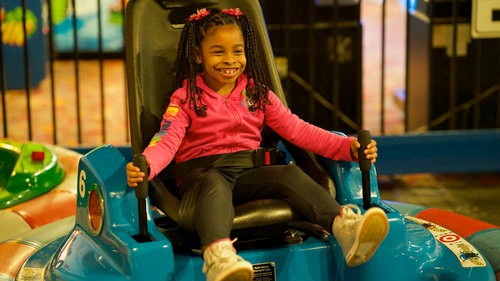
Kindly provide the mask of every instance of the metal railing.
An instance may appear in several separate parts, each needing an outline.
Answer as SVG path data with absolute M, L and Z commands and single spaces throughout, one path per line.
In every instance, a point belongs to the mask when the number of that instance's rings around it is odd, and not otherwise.
M 500 56 L 489 57 L 490 52 L 500 51 L 499 39 L 471 39 L 461 28 L 468 23 L 467 0 L 437 1 L 405 1 L 406 8 L 397 0 L 334 0 L 284 1 L 262 1 L 264 14 L 282 78 L 293 111 L 312 123 L 331 129 L 353 132 L 363 127 L 381 135 L 418 130 L 491 128 L 500 128 Z M 87 1 L 65 0 L 46 0 L 46 10 L 42 6 L 42 1 L 22 0 L 0 0 L 0 37 L 4 39 L 0 47 L 0 137 L 23 141 L 39 141 L 68 146 L 90 146 L 104 143 L 129 144 L 129 136 L 124 64 L 123 23 L 126 0 L 103 0 Z M 391 41 L 395 36 L 407 38 L 404 57 L 406 64 L 395 72 L 406 72 L 405 80 L 396 85 L 387 82 L 394 71 L 387 69 L 397 52 L 391 49 Z M 388 122 L 391 109 L 400 112 L 401 129 L 394 130 Z M 469 77 L 472 88 L 463 87 L 463 68 L 471 71 Z M 89 40 L 82 32 L 93 33 L 93 47 L 89 49 L 84 46 Z M 444 27 L 450 39 L 444 46 L 439 45 Z M 427 44 L 416 50 L 418 35 L 427 40 Z M 394 10 L 401 15 L 401 22 L 390 22 Z M 396 97 L 395 92 L 401 93 L 401 108 L 389 96 Z M 444 65 L 448 68 L 445 79 L 437 70 Z M 114 35 L 105 34 L 111 21 L 114 26 Z M 396 34 L 390 29 L 396 25 L 404 26 Z M 366 40 L 379 40 L 380 44 L 375 47 Z M 370 84 L 374 77 L 379 77 L 376 88 Z M 362 12 L 362 5 L 371 10 L 369 14 Z M 419 96 L 427 96 L 424 104 L 419 100 Z M 445 84 L 446 91 L 435 86 Z M 452 14 L 442 14 L 445 9 Z M 465 43 L 466 54 L 462 50 Z
M 124 58 L 124 45 L 106 50 L 104 40 L 105 25 L 114 17 L 116 36 L 123 40 L 123 24 L 125 0 L 112 1 L 96 0 L 91 6 L 91 2 L 71 0 L 67 1 L 46 0 L 46 16 L 42 9 L 42 1 L 12 0 L 1 2 L 2 16 L 0 34 L 3 39 L 0 50 L 1 77 L 0 82 L 2 100 L 1 105 L 1 113 L 2 125 L 0 130 L 4 138 L 39 141 L 70 146 L 91 145 L 110 142 L 120 144 L 128 143 L 129 137 L 125 87 Z M 22 40 L 11 39 L 11 33 L 17 32 L 23 36 Z M 94 38 L 84 37 L 81 32 L 96 34 Z M 38 63 L 42 63 L 48 66 L 40 69 Z M 5 60 L 14 56 L 15 60 Z M 15 71 L 17 75 L 7 75 Z M 29 26 L 33 26 L 31 31 L 27 30 Z M 104 12 L 111 13 L 105 16 Z M 89 12 L 89 7 L 94 9 Z

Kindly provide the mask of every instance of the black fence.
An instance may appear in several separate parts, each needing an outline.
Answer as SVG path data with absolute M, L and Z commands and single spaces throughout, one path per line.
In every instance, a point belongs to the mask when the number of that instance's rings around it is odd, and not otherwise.
M 403 1 L 393 0 L 283 0 L 269 1 L 261 0 L 263 11 L 277 63 L 290 106 L 294 112 L 310 122 L 326 128 L 352 133 L 362 128 L 371 129 L 373 134 L 388 134 L 409 131 L 489 128 L 500 128 L 500 40 L 496 34 L 475 29 L 476 1 L 458 0 Z M 129 144 L 123 37 L 123 22 L 127 0 L 97 0 L 93 1 L 59 0 L 0 0 L 0 75 L 1 98 L 0 105 L 0 136 L 19 141 L 40 141 L 67 146 L 96 145 L 104 143 Z M 403 39 L 398 49 L 394 47 L 395 38 Z M 391 82 L 394 76 L 403 77 L 401 81 Z M 492 10 L 492 22 L 499 21 Z M 394 67 L 394 57 L 401 62 Z
M 10 0 L 1 2 L 1 35 L 3 43 L 0 47 L 0 85 L 2 94 L 1 109 L 1 129 L 3 137 L 18 140 L 32 140 L 72 146 L 87 144 L 92 145 L 109 142 L 123 144 L 128 142 L 129 137 L 125 87 L 123 30 L 125 0 L 99 0 L 95 1 L 57 0 Z

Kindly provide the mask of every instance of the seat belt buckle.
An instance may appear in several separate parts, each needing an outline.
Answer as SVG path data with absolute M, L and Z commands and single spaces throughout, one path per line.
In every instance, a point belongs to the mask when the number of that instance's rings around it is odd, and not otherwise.
M 275 148 L 258 148 L 254 153 L 254 163 L 257 167 L 266 166 L 274 164 L 275 160 L 275 152 Z

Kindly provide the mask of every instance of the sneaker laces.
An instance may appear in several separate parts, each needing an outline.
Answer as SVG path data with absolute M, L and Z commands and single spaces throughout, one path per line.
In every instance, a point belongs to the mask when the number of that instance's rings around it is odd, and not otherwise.
M 343 218 L 356 218 L 361 216 L 361 212 L 360 207 L 354 204 L 345 204 L 347 205 L 343 205 L 340 211 L 340 217 Z
M 208 272 L 213 265 L 218 264 L 220 265 L 225 264 L 230 264 L 235 262 L 242 261 L 243 259 L 237 255 L 232 244 L 234 244 L 237 240 L 237 238 L 233 238 L 235 239 L 231 240 L 231 244 L 232 250 L 228 250 L 226 245 L 220 245 L 223 243 L 215 243 L 214 245 L 210 246 L 205 250 L 210 250 L 215 257 L 217 257 L 216 261 L 217 262 L 213 261 L 208 264 L 209 263 L 204 263 L 202 270 L 204 273 Z
M 208 247 L 216 256 L 220 256 L 217 254 L 221 253 L 220 254 L 227 252 L 231 252 L 232 251 L 227 251 L 227 244 L 225 244 L 230 242 L 225 239 L 222 241 L 213 243 L 213 245 L 209 245 Z M 230 240 L 231 246 L 231 250 L 232 248 L 234 251 L 234 247 L 231 245 L 234 243 L 237 241 L 237 238 Z

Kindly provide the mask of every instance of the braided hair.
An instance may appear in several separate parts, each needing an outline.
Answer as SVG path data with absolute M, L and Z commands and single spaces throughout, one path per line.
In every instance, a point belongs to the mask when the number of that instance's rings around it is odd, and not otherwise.
M 174 68 L 176 75 L 175 77 L 173 91 L 182 87 L 184 80 L 187 80 L 187 87 L 186 98 L 180 102 L 190 102 L 190 108 L 193 108 L 198 116 L 206 116 L 206 110 L 209 108 L 202 102 L 201 95 L 202 91 L 196 84 L 196 76 L 201 71 L 200 67 L 196 62 L 196 47 L 199 47 L 208 30 L 215 27 L 232 24 L 238 26 L 241 30 L 244 40 L 244 46 L 247 63 L 244 73 L 246 73 L 249 82 L 246 87 L 247 96 L 250 111 L 253 112 L 259 110 L 265 111 L 266 104 L 270 104 L 268 97 L 269 88 L 265 81 L 263 68 L 257 44 L 257 39 L 253 25 L 246 16 L 237 9 L 229 9 L 229 11 L 237 11 L 237 13 L 229 13 L 225 10 L 215 12 L 203 10 L 203 13 L 194 14 L 186 23 L 182 31 L 177 53 L 177 58 Z

